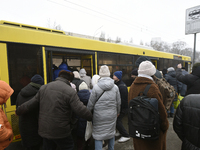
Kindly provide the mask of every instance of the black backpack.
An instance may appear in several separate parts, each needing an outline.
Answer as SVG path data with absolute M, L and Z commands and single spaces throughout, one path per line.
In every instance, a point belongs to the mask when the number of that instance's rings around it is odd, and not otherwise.
M 129 106 L 128 118 L 129 128 L 129 135 L 134 138 L 139 138 L 144 139 L 155 140 L 159 138 L 160 126 L 159 114 L 158 109 L 158 100 L 155 98 L 151 98 L 147 97 L 147 93 L 151 85 L 152 84 L 148 84 L 145 89 L 144 92 L 140 92 L 140 94 L 136 97 L 131 100 L 130 99 Z

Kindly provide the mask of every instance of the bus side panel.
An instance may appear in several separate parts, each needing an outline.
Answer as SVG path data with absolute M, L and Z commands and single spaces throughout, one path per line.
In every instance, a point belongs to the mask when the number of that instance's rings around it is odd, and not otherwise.
M 7 45 L 4 43 L 0 43 L 0 80 L 2 80 L 9 84 L 8 65 L 7 52 Z M 6 104 L 7 105 L 6 109 L 5 107 L 3 108 L 6 115 L 12 127 L 14 135 L 14 140 L 18 139 L 19 137 L 20 139 L 18 123 L 18 118 L 19 117 L 15 116 L 14 110 L 13 112 L 13 107 L 14 107 L 16 106 L 11 106 L 11 102 L 9 97 Z

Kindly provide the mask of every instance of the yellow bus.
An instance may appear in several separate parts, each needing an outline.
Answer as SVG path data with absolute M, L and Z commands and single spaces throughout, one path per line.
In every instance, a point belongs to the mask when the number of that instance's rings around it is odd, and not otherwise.
M 189 57 L 175 54 L 157 51 L 147 48 L 111 43 L 88 39 L 75 37 L 67 35 L 63 31 L 39 27 L 7 21 L 0 21 L 0 79 L 8 83 L 14 89 L 14 93 L 7 102 L 7 108 L 3 108 L 13 129 L 14 135 L 14 141 L 19 140 L 20 136 L 18 125 L 18 118 L 15 114 L 16 105 L 15 105 L 17 96 L 21 89 L 29 83 L 32 76 L 39 73 L 44 79 L 45 84 L 53 80 L 53 73 L 54 69 L 64 62 L 67 63 L 71 70 L 80 70 L 81 68 L 85 68 L 89 76 L 93 76 L 94 74 L 98 74 L 98 70 L 101 65 L 108 65 L 112 75 L 116 70 L 122 70 L 124 74 L 122 78 L 129 87 L 132 83 L 131 80 L 130 73 L 135 67 L 135 61 L 140 55 L 148 56 L 157 68 L 158 70 L 162 70 L 164 68 L 173 67 L 182 62 L 188 72 L 191 64 L 191 58 Z

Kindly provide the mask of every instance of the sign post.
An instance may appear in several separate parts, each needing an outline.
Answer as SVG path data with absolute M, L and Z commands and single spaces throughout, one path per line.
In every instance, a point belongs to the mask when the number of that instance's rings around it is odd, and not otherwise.
M 194 34 L 194 44 L 193 59 L 193 66 L 195 62 L 196 45 L 196 33 L 199 33 L 200 31 L 200 4 L 199 6 L 193 7 L 186 10 L 186 17 L 185 28 L 185 32 L 186 36 L 188 34 Z

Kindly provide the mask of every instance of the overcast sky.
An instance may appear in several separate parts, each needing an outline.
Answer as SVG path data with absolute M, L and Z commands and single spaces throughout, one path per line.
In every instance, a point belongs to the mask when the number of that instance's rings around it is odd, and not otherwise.
M 110 37 L 112 40 L 116 40 L 117 35 L 124 41 L 129 41 L 132 37 L 134 44 L 139 44 L 141 40 L 145 43 L 150 43 L 151 38 L 160 37 L 162 41 L 170 43 L 180 40 L 186 42 L 192 49 L 194 45 L 194 34 L 185 35 L 185 17 L 186 9 L 200 5 L 200 0 L 0 0 L 0 20 L 4 20 L 37 26 L 46 27 L 53 26 L 54 23 L 61 26 L 64 31 L 71 32 L 99 37 L 101 32 L 105 32 L 106 38 Z M 200 51 L 200 34 L 197 34 L 197 51 Z

